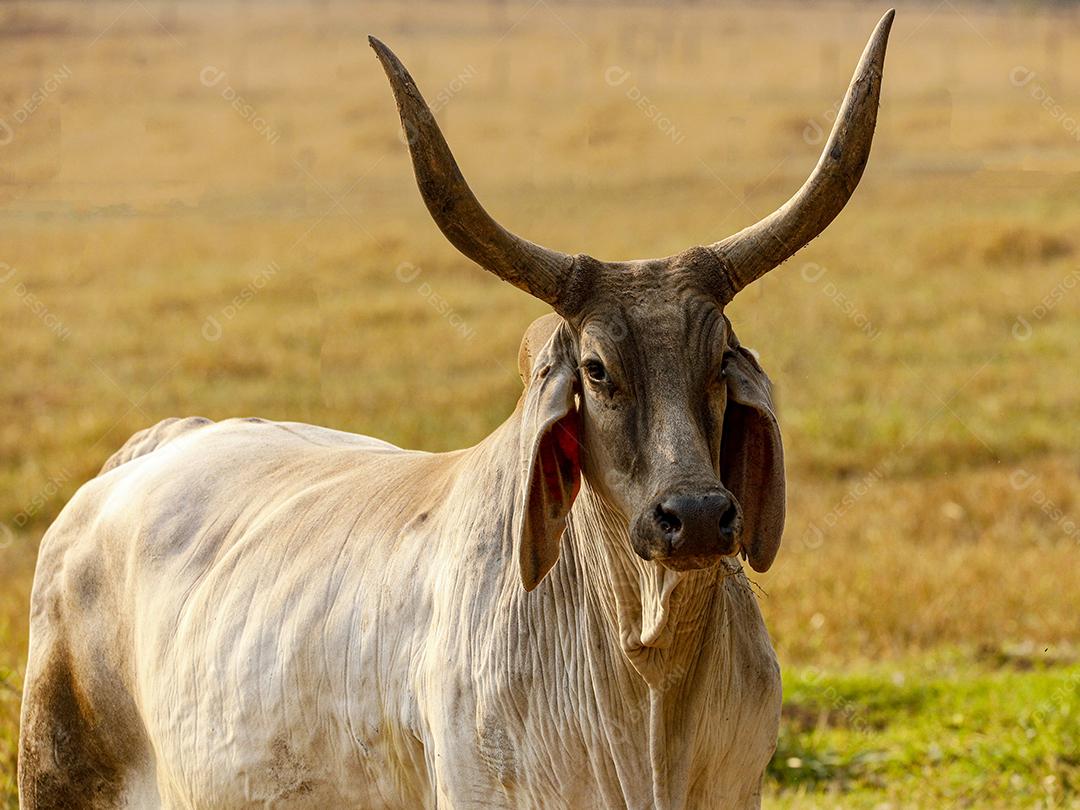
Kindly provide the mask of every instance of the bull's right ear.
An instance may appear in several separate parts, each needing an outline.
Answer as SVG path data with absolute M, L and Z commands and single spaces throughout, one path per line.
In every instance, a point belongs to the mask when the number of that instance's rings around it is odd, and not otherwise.
M 564 322 L 558 322 L 541 349 L 536 351 L 527 343 L 539 330 L 531 329 L 523 348 L 521 370 L 527 386 L 521 413 L 519 492 L 513 522 L 515 553 L 523 587 L 529 592 L 538 585 L 558 560 L 566 519 L 580 486 L 581 456 L 581 424 L 575 401 L 577 378 L 572 339 Z
M 740 345 L 732 332 L 732 345 L 725 362 L 728 398 L 721 441 L 721 479 L 742 506 L 743 528 L 743 547 L 752 568 L 760 573 L 769 569 L 779 549 L 786 515 L 786 490 L 782 441 L 771 395 L 771 383 L 753 355 Z

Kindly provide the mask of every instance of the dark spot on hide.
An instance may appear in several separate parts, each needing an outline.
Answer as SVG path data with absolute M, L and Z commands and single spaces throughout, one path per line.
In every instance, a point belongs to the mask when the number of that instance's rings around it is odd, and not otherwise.
M 518 766 L 514 746 L 509 734 L 498 719 L 487 716 L 478 731 L 477 740 L 480 757 L 491 775 L 509 792 L 516 786 Z
M 95 716 L 72 671 L 67 651 L 59 650 L 32 685 L 27 696 L 28 707 L 20 744 L 19 770 L 25 810 L 40 810 L 44 808 L 109 808 L 118 806 L 122 785 L 122 761 L 132 753 L 123 751 L 130 737 L 120 729 L 109 728 L 105 718 Z
M 80 606 L 85 609 L 91 606 L 96 601 L 101 589 L 101 580 L 96 569 L 89 565 L 82 565 L 74 576 L 75 592 L 78 598 Z
M 310 794 L 314 789 L 313 782 L 307 778 L 308 769 L 302 758 L 293 753 L 284 738 L 280 737 L 271 744 L 271 761 L 268 774 L 271 787 L 276 793 L 279 799 L 287 799 Z

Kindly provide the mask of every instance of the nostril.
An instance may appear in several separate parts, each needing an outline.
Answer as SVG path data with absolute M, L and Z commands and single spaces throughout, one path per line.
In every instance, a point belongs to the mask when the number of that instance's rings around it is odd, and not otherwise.
M 682 523 L 678 516 L 673 512 L 664 508 L 663 504 L 658 504 L 654 511 L 654 518 L 657 524 L 666 535 L 673 535 L 679 532 L 682 527 Z
M 729 534 L 733 533 L 734 531 L 738 513 L 736 505 L 733 501 L 729 501 L 727 507 L 721 516 L 719 524 L 722 533 Z

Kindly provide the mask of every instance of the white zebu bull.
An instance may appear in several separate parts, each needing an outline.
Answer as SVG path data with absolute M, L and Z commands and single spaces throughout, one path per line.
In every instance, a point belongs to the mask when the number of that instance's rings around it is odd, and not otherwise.
M 870 39 L 817 168 L 802 189 L 774 215 L 722 242 L 658 260 L 610 264 L 540 248 L 502 229 L 476 203 L 411 78 L 385 46 L 372 42 L 393 84 L 423 195 L 436 221 L 455 245 L 487 269 L 550 303 L 556 312 L 530 327 L 519 359 L 526 391 L 511 418 L 474 448 L 443 454 L 404 451 L 378 440 L 306 425 L 255 420 L 169 420 L 133 437 L 69 503 L 42 542 L 33 595 L 19 768 L 23 808 L 441 808 L 757 808 L 764 770 L 775 745 L 782 691 L 774 653 L 737 555 L 764 571 L 777 553 L 785 511 L 782 451 L 765 375 L 736 339 L 722 309 L 736 292 L 817 236 L 852 194 L 869 154 L 891 11 Z

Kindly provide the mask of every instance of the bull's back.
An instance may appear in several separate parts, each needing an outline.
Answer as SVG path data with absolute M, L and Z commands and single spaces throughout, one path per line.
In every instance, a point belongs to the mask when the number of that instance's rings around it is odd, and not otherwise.
M 407 604 L 382 574 L 387 568 L 422 564 L 405 527 L 414 513 L 435 510 L 447 459 L 404 451 L 378 440 L 300 424 L 242 420 L 220 423 L 191 419 L 166 422 L 134 436 L 73 499 L 43 540 L 35 586 L 27 692 L 29 706 L 40 704 L 39 726 L 56 713 L 34 686 L 58 677 L 86 694 L 85 727 L 99 729 L 99 741 L 132 740 L 110 773 L 122 774 L 131 762 L 146 781 L 147 767 L 154 766 L 153 780 L 201 806 L 272 802 L 285 804 L 347 799 L 378 807 L 402 792 L 395 770 L 417 752 L 371 708 L 378 672 L 410 652 L 410 639 L 379 637 L 376 619 L 381 610 L 402 610 L 422 621 L 423 604 Z M 94 704 L 104 694 L 106 703 L 123 707 L 112 724 Z M 342 796 L 340 784 L 371 785 L 370 794 Z M 430 481 L 429 487 L 409 486 L 419 477 Z

